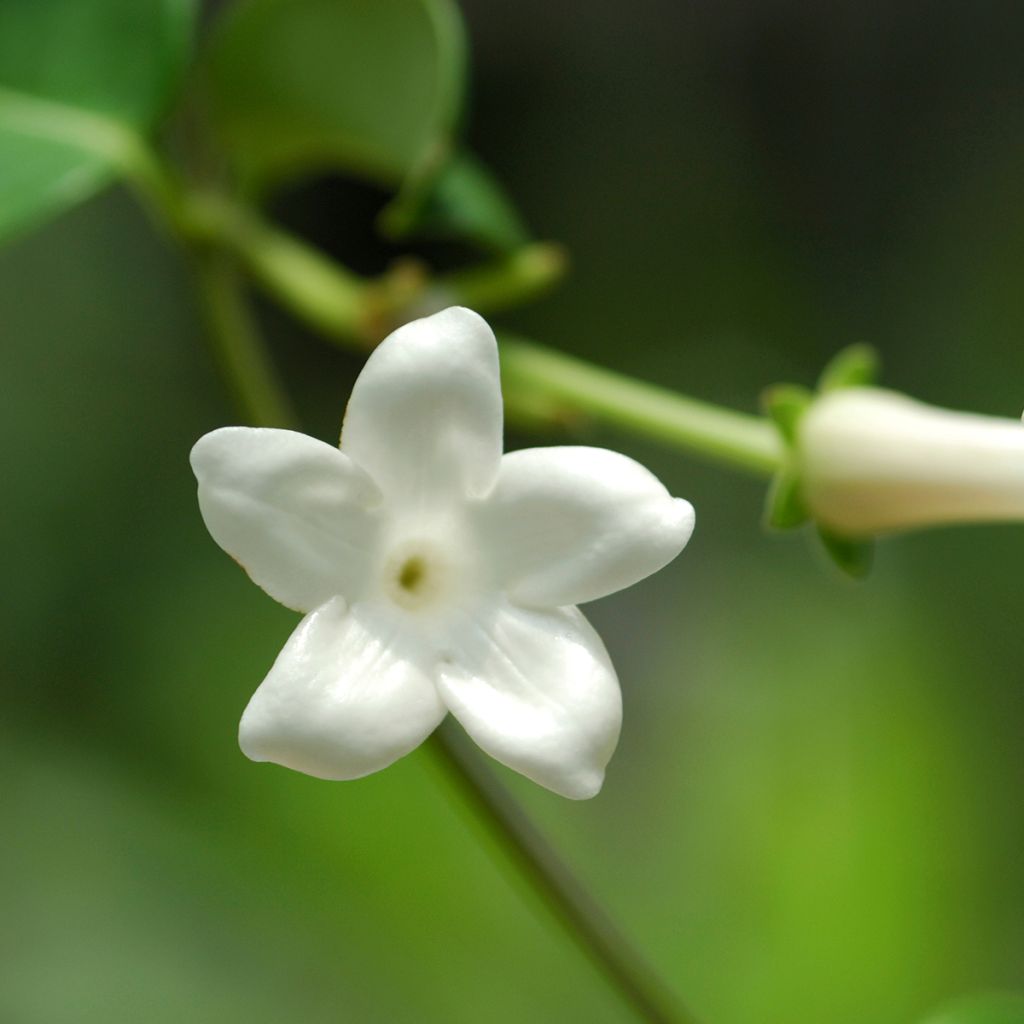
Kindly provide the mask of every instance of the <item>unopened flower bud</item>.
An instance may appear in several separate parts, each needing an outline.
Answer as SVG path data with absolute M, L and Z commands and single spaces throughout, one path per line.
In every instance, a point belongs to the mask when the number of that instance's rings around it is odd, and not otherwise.
M 889 390 L 856 387 L 832 392 L 814 402 L 799 426 L 798 457 L 804 497 L 811 514 L 825 527 L 854 537 L 933 525 L 990 521 L 1024 520 L 1024 425 L 1020 421 L 936 408 Z

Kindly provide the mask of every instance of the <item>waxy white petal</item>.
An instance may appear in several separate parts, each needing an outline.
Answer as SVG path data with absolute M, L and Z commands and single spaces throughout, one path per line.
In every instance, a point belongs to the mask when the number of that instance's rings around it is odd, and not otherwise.
M 577 609 L 536 610 L 520 608 L 497 599 L 468 613 L 457 629 L 449 654 L 440 667 L 439 690 L 447 705 L 473 739 L 493 757 L 545 787 L 573 799 L 591 798 L 601 789 L 605 767 L 616 746 L 621 722 L 621 696 L 617 678 L 600 638 Z
M 482 318 L 466 309 L 455 307 L 398 328 L 376 348 L 357 380 L 346 413 L 340 448 L 369 473 L 388 499 L 402 506 L 406 511 L 488 491 L 496 475 L 502 448 L 502 412 L 497 349 L 494 335 Z
M 341 593 L 354 598 L 365 585 L 378 527 L 370 508 L 381 501 L 379 493 L 365 473 L 334 447 L 300 433 L 285 430 L 229 427 L 204 435 L 192 449 L 191 463 L 199 484 L 199 503 L 204 521 L 215 541 L 244 567 L 254 581 L 278 601 L 298 611 L 309 611 Z
M 381 605 L 358 604 L 347 610 L 344 600 L 337 598 L 303 618 L 242 715 L 238 738 L 243 752 L 255 761 L 271 761 L 322 779 L 355 779 L 383 768 L 417 747 L 441 721 L 446 711 L 431 677 L 434 655 L 400 613 Z
M 687 501 L 672 497 L 658 479 L 636 461 L 609 450 L 587 447 L 552 447 L 517 451 L 503 456 L 496 487 L 479 511 L 480 530 L 493 568 L 495 584 L 518 602 L 545 607 L 583 603 L 617 591 L 657 571 L 678 555 L 688 541 L 694 527 L 694 510 Z

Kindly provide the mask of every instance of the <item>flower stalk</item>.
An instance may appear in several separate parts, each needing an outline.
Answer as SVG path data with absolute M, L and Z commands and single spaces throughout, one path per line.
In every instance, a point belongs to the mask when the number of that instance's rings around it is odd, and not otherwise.
M 133 161 L 120 161 L 121 171 L 149 208 L 160 212 L 170 234 L 189 247 L 220 249 L 229 255 L 287 310 L 335 344 L 370 351 L 390 330 L 417 316 L 423 316 L 455 303 L 483 312 L 515 305 L 543 291 L 565 271 L 565 257 L 557 245 L 534 243 L 489 265 L 432 276 L 414 265 L 401 262 L 378 279 L 362 279 L 317 250 L 224 195 L 182 187 L 145 140 L 124 128 L 131 137 Z M 769 420 L 727 409 L 597 367 L 534 343 L 506 336 L 501 340 L 506 405 L 514 418 L 550 425 L 582 418 L 598 420 L 746 472 L 770 477 L 783 462 L 783 448 Z
M 231 390 L 234 403 L 243 417 L 255 426 L 291 426 L 297 421 L 288 398 L 278 380 L 268 352 L 263 345 L 244 297 L 238 270 L 229 257 L 217 252 L 201 250 L 194 253 L 193 270 L 210 347 L 225 383 Z
M 367 332 L 364 313 L 371 288 L 369 283 L 322 256 L 310 247 L 268 223 L 251 211 L 217 194 L 203 192 L 187 196 L 181 204 L 179 218 L 183 233 L 193 242 L 229 251 L 241 266 L 270 294 L 286 308 L 302 309 L 304 319 L 317 331 L 354 340 L 366 338 Z
M 653 1024 L 697 1024 L 697 1018 L 684 1007 L 634 948 L 613 921 L 595 901 L 522 810 L 455 731 L 442 727 L 430 739 L 429 748 L 448 778 L 461 791 L 478 824 L 490 835 L 509 861 L 576 944 L 643 1020 Z
M 783 462 L 783 444 L 769 420 L 719 407 L 652 384 L 630 378 L 525 340 L 502 335 L 502 376 L 513 412 L 521 402 L 526 415 L 544 410 L 553 421 L 584 416 L 608 422 L 637 434 L 682 448 L 698 455 L 759 476 L 771 476 Z

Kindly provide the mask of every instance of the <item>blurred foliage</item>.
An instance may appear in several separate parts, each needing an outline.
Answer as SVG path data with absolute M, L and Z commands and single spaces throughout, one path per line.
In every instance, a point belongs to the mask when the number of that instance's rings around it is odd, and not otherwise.
M 394 201 L 385 208 L 378 219 L 379 225 L 390 238 L 423 237 L 438 240 L 472 240 L 484 248 L 499 252 L 514 250 L 528 242 L 529 235 L 517 211 L 498 183 L 483 164 L 468 152 L 460 152 L 441 163 L 435 171 L 409 180 Z
M 117 135 L 117 124 L 146 131 L 163 111 L 177 88 L 188 51 L 196 4 L 189 0 L 6 0 L 0 4 L 0 240 L 80 201 L 110 180 L 123 142 Z
M 448 0 L 389 0 L 383 4 L 360 0 L 342 5 L 328 0 L 252 0 L 232 6 L 216 29 L 208 55 L 207 92 L 210 110 L 231 155 L 247 179 L 262 180 L 294 176 L 298 172 L 340 166 L 392 185 L 449 145 L 461 111 L 465 57 L 463 34 L 457 11 Z
M 215 29 L 204 63 L 202 96 L 220 145 L 246 189 L 258 194 L 316 172 L 341 171 L 402 191 L 383 215 L 381 225 L 394 236 L 469 237 L 497 250 L 513 248 L 526 240 L 525 229 L 495 180 L 479 161 L 456 149 L 462 113 L 467 59 L 463 26 L 453 0 L 349 0 L 249 0 L 232 6 Z
M 217 551 L 199 521 L 186 454 L 197 436 L 234 418 L 207 356 L 180 260 L 123 194 L 99 198 L 0 253 L 5 435 L 3 646 L 4 843 L 0 844 L 0 1018 L 24 1024 L 199 1020 L 613 1022 L 631 1018 L 513 880 L 509 884 L 423 750 L 369 780 L 333 785 L 245 761 L 235 746 L 236 718 L 295 622 Z M 641 586 L 588 607 L 623 677 L 626 724 L 604 793 L 585 805 L 568 804 L 504 772 L 509 784 L 707 1024 L 909 1024 L 965 992 L 1024 985 L 1024 845 L 1020 604 L 1024 532 L 1012 527 L 933 532 L 881 544 L 873 578 L 857 587 L 814 565 L 798 543 L 757 532 L 762 486 L 599 429 L 582 438 L 630 451 L 698 507 L 698 533 L 679 563 Z M 766 381 L 812 381 L 828 355 L 849 341 L 871 340 L 884 354 L 885 382 L 940 403 L 1012 415 L 1022 406 L 1024 73 L 1017 53 L 1024 8 L 1004 6 L 729 3 L 694 9 L 667 0 L 574 6 L 465 0 L 476 82 L 467 142 L 502 173 L 530 221 L 573 252 L 576 278 L 543 306 L 507 317 L 508 326 L 635 375 L 749 409 Z M 374 229 L 394 190 L 332 177 L 280 195 L 277 214 L 362 270 L 385 265 L 398 251 Z M 270 307 L 261 309 L 277 359 L 313 431 L 333 438 L 359 359 L 325 348 Z M 32 9 L 30 0 L 0 0 L 0 26 Z M 144 35 L 104 53 L 112 71 Z M 313 49 L 342 65 L 343 41 Z

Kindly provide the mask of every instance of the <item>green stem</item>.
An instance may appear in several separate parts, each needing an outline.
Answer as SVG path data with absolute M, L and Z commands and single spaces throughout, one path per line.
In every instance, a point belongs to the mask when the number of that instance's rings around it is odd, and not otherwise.
M 554 422 L 583 416 L 604 421 L 746 471 L 770 477 L 783 464 L 783 448 L 774 426 L 765 419 L 732 411 L 605 370 L 530 342 L 505 337 L 502 342 L 503 388 L 511 414 L 522 413 L 530 420 Z M 402 268 L 374 283 L 359 280 L 312 247 L 261 222 L 253 215 L 218 202 L 191 206 L 192 222 L 206 239 L 228 246 L 281 304 L 327 337 L 346 347 L 370 348 L 385 330 L 404 319 L 399 310 L 414 308 L 417 302 L 434 302 L 438 308 L 452 301 L 466 301 L 481 308 L 497 304 L 500 290 L 493 268 L 472 270 L 430 281 L 425 292 L 412 272 L 408 285 L 403 285 Z M 519 260 L 546 263 L 555 251 L 542 247 Z
M 352 339 L 365 333 L 364 317 L 371 285 L 324 256 L 313 248 L 262 220 L 253 212 L 218 195 L 197 193 L 188 196 L 182 205 L 181 217 L 184 230 L 196 239 L 229 250 L 258 282 L 286 308 L 302 311 L 302 318 L 320 332 Z
M 427 300 L 440 308 L 449 305 L 463 305 L 478 311 L 494 312 L 517 307 L 546 293 L 564 276 L 568 259 L 562 247 L 549 242 L 528 243 L 506 255 L 485 263 L 441 275 L 431 282 L 427 290 Z
M 154 157 L 138 139 L 123 150 L 134 155 L 121 165 L 152 205 L 162 208 L 172 230 L 193 242 L 227 249 L 286 308 L 327 337 L 347 347 L 371 348 L 379 338 L 414 309 L 422 313 L 455 301 L 482 308 L 498 306 L 521 287 L 528 291 L 559 274 L 563 258 L 555 247 L 544 244 L 528 247 L 496 264 L 431 279 L 416 268 L 400 265 L 377 281 L 362 280 L 313 247 L 260 219 L 257 214 L 219 195 L 182 193 Z M 784 462 L 783 444 L 769 420 L 729 410 L 606 370 L 528 341 L 506 337 L 502 343 L 503 388 L 509 411 L 533 422 L 556 422 L 584 417 L 600 420 L 748 472 L 771 477 Z
M 525 414 L 533 418 L 568 419 L 583 414 L 747 471 L 770 476 L 782 466 L 784 451 L 775 427 L 765 419 L 718 407 L 652 384 L 632 379 L 530 342 L 505 336 L 501 346 L 503 386 L 513 414 L 519 401 Z
M 443 725 L 429 740 L 432 752 L 453 783 L 461 790 L 475 817 L 574 943 L 584 953 L 640 1019 L 651 1024 L 697 1024 L 695 1017 L 681 1004 L 582 885 L 528 817 L 482 763 L 476 753 L 459 734 Z
M 433 279 L 399 270 L 374 283 L 361 279 L 300 240 L 262 221 L 256 214 L 220 196 L 185 192 L 139 135 L 116 120 L 0 87 L 0 123 L 24 132 L 45 135 L 93 152 L 114 164 L 178 236 L 226 249 L 282 304 L 321 333 L 349 345 L 369 348 L 378 337 L 416 307 L 460 303 L 484 310 L 500 307 L 546 286 L 560 274 L 564 260 L 558 248 L 544 244 L 530 245 L 494 264 Z M 504 388 L 510 411 L 553 420 L 589 416 L 760 475 L 772 475 L 782 464 L 782 445 L 773 427 L 765 420 L 731 411 L 617 374 L 527 342 L 506 340 L 503 345 Z M 225 292 L 209 309 L 222 305 L 220 316 L 241 319 L 240 310 L 228 311 Z M 273 392 L 268 373 L 258 372 L 258 387 Z M 210 272 L 206 287 L 218 289 L 212 279 L 225 269 Z M 239 339 L 249 332 L 238 324 L 231 333 Z
M 241 290 L 239 275 L 230 258 L 220 253 L 199 250 L 194 253 L 193 264 L 210 346 L 224 380 L 231 391 L 234 402 L 245 420 L 256 426 L 292 427 L 296 419 L 258 332 Z
M 773 425 L 766 419 L 729 410 L 605 370 L 530 342 L 504 337 L 502 344 L 503 388 L 511 412 L 522 412 L 535 422 L 540 418 L 553 422 L 587 416 L 758 475 L 771 476 L 783 464 L 783 446 Z M 229 242 L 258 278 L 285 307 L 343 347 L 372 347 L 383 324 L 389 326 L 404 319 L 387 299 L 387 280 L 363 288 L 363 316 L 358 313 L 360 294 L 340 274 L 344 272 L 322 254 L 280 232 L 275 232 L 277 259 L 248 248 L 236 235 Z M 494 282 L 485 271 L 465 272 L 461 287 L 469 297 L 478 289 L 493 302 Z M 459 288 L 451 289 L 443 278 L 431 282 L 426 298 L 444 296 L 446 301 L 462 300 Z M 405 292 L 409 307 L 421 296 L 414 286 Z

